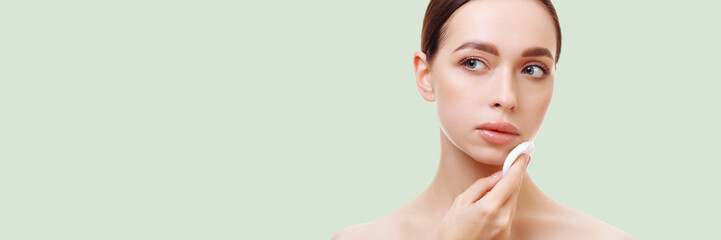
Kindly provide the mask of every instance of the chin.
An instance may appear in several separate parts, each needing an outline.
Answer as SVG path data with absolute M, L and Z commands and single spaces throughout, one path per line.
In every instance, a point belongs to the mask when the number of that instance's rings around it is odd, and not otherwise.
M 472 158 L 478 162 L 489 165 L 503 166 L 506 157 L 511 150 L 506 150 L 505 146 L 497 146 L 474 146 L 472 150 L 468 153 Z

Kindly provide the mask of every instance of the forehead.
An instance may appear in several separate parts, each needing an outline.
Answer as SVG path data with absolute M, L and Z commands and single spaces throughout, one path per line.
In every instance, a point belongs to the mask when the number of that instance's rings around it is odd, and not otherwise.
M 439 50 L 449 52 L 467 41 L 485 41 L 498 46 L 502 58 L 506 54 L 518 55 L 525 49 L 531 47 L 546 47 L 555 55 L 556 51 L 555 27 L 551 16 L 547 9 L 538 0 L 471 0 L 453 13 L 446 23 L 446 32 Z

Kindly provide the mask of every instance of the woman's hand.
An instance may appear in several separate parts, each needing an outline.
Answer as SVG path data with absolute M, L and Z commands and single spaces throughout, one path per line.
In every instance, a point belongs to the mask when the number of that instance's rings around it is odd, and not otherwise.
M 491 176 L 479 179 L 466 190 L 456 197 L 455 201 L 445 215 L 441 223 L 438 234 L 438 240 L 462 240 L 471 239 L 475 240 L 498 239 L 510 239 L 511 224 L 516 208 L 521 183 L 530 158 L 527 154 L 521 154 L 510 168 L 505 177 L 501 177 L 500 171 Z

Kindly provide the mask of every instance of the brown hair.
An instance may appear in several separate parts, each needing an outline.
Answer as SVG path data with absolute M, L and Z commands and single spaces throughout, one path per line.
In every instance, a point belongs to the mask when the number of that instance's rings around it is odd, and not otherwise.
M 456 10 L 469 1 L 470 0 L 431 0 L 427 8 L 423 22 L 421 42 L 421 48 L 426 55 L 428 62 L 431 62 L 435 54 L 439 47 L 441 40 L 445 37 L 447 25 L 444 24 Z M 561 32 L 558 17 L 555 9 L 550 0 L 540 0 L 541 3 L 546 6 L 548 11 L 552 17 L 554 22 L 556 32 L 557 42 L 556 57 L 555 62 L 557 63 L 559 59 L 561 47 Z

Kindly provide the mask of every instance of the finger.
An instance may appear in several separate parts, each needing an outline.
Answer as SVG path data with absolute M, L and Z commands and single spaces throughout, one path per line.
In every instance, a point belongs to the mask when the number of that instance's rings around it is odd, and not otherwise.
M 490 176 L 483 178 L 477 180 L 462 193 L 456 199 L 461 203 L 465 205 L 469 205 L 475 202 L 485 194 L 501 179 L 502 173 L 503 172 L 499 171 Z
M 498 207 L 503 204 L 504 204 L 511 194 L 517 191 L 523 178 L 528 161 L 531 157 L 527 154 L 521 154 L 519 157 L 521 161 L 515 161 L 509 170 L 506 176 L 502 177 L 499 181 L 486 195 L 482 200 L 484 201 L 484 204 L 489 204 L 492 206 Z
M 520 188 L 519 190 L 513 191 L 506 201 L 502 203 L 497 212 L 501 215 L 508 215 L 512 218 L 514 216 L 520 194 Z

